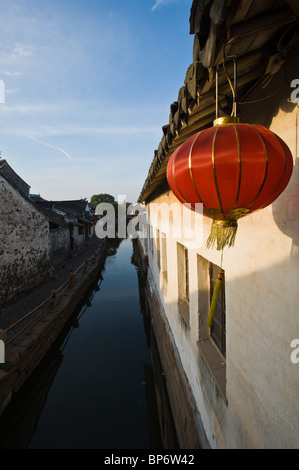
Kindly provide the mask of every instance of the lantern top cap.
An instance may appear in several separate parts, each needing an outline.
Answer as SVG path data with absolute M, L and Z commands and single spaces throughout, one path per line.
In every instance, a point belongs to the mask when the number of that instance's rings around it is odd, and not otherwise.
M 230 125 L 235 123 L 239 123 L 239 118 L 234 116 L 224 116 L 226 117 L 221 117 L 216 119 L 213 123 L 214 127 L 221 126 L 225 126 Z

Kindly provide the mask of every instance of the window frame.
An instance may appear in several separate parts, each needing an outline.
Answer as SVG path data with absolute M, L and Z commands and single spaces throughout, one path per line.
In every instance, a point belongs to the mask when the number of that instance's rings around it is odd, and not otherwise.
M 168 282 L 168 269 L 167 250 L 167 238 L 165 233 L 161 232 L 161 270 L 163 281 L 163 285 L 165 288 Z
M 211 264 L 217 268 L 217 266 L 210 261 L 198 254 L 197 255 L 198 294 L 198 341 L 197 343 L 200 356 L 210 373 L 213 379 L 217 389 L 227 405 L 226 390 L 226 358 L 222 353 L 211 334 L 211 328 L 208 327 L 207 322 L 212 298 L 211 279 Z M 224 299 L 225 301 L 225 271 L 224 274 L 223 283 Z M 226 343 L 226 327 L 225 329 L 225 345 Z
M 161 268 L 161 255 L 160 238 L 160 230 L 158 229 L 156 229 L 156 236 L 155 240 L 156 248 L 156 261 L 159 272 Z
M 222 356 L 226 359 L 226 310 L 225 287 L 225 272 L 223 276 L 216 309 L 212 326 L 209 329 L 210 338 L 215 344 Z M 213 263 L 210 262 L 209 270 L 210 284 L 210 306 L 212 301 L 215 285 L 219 272 L 221 268 Z M 217 333 L 215 332 L 215 328 L 216 322 L 221 323 L 221 338 L 217 337 Z M 213 269 L 216 271 L 213 274 Z M 212 330 L 214 326 L 214 331 Z
M 181 243 L 177 242 L 177 258 L 178 288 L 178 309 L 184 321 L 188 328 L 190 328 L 190 307 L 189 303 L 190 299 L 189 286 L 189 255 L 188 248 Z

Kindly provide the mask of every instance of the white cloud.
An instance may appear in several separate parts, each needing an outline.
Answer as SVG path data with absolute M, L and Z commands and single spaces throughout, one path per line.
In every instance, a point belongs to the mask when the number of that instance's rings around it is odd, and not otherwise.
M 18 114 L 29 115 L 43 114 L 47 115 L 50 113 L 59 113 L 63 112 L 67 110 L 67 106 L 54 103 L 39 103 L 37 104 L 27 104 L 13 105 L 9 106 L 7 105 L 1 109 L 2 114 L 4 113 L 11 114 L 15 114 L 16 118 Z M 17 89 L 11 89 L 10 93 L 14 93 L 21 90 Z M 7 89 L 6 92 L 10 92 Z
M 174 3 L 175 3 L 180 0 L 156 0 L 156 2 L 152 8 L 151 11 L 153 11 L 160 6 L 169 4 Z
M 22 76 L 23 74 L 19 72 L 4 71 L 4 76 L 8 76 L 15 77 Z
M 19 93 L 21 90 L 19 88 L 15 88 L 13 89 L 6 89 L 5 92 L 7 94 Z
M 19 59 L 23 57 L 28 57 L 33 55 L 33 51 L 35 48 L 35 47 L 24 44 L 16 43 L 11 56 L 14 59 Z
M 163 4 L 163 0 L 156 0 L 156 2 L 152 8 L 151 10 L 153 11 L 161 4 Z
M 33 136 L 38 137 L 49 136 L 57 136 L 72 135 L 76 136 L 81 135 L 102 135 L 106 136 L 111 135 L 122 135 L 129 136 L 146 134 L 144 135 L 160 135 L 162 130 L 157 127 L 145 126 L 98 126 L 70 125 L 61 125 L 58 126 L 23 127 L 19 128 L 15 126 L 12 128 L 1 129 L 3 134 L 14 135 L 20 137 L 24 137 Z
M 73 164 L 73 159 L 71 155 L 63 149 L 59 147 L 49 143 L 41 141 L 33 137 L 29 137 L 29 138 L 37 143 L 44 145 L 50 148 L 58 151 L 65 155 L 67 158 L 71 163 L 71 165 L 74 171 L 77 173 L 77 169 Z

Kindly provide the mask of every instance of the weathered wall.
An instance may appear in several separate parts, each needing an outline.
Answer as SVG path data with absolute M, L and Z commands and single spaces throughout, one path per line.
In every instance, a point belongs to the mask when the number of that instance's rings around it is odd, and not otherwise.
M 75 225 L 73 228 L 73 236 L 75 241 L 74 244 L 74 249 L 81 250 L 83 249 L 84 245 L 84 226 L 80 227 Z
M 253 103 L 242 106 L 242 121 L 265 125 L 278 134 L 289 146 L 294 158 L 294 170 L 290 183 L 283 193 L 271 206 L 240 220 L 235 247 L 224 251 L 223 266 L 225 273 L 226 315 L 226 339 L 227 347 L 224 373 L 226 385 L 221 391 L 217 384 L 217 370 L 207 366 L 199 346 L 202 312 L 205 297 L 209 294 L 204 282 L 200 281 L 199 256 L 217 265 L 221 264 L 221 253 L 205 247 L 205 241 L 209 235 L 212 220 L 199 216 L 203 229 L 203 244 L 189 250 L 189 260 L 190 314 L 189 325 L 182 321 L 178 308 L 178 268 L 176 240 L 167 239 L 167 286 L 157 264 L 156 242 L 152 251 L 148 250 L 150 274 L 171 332 L 175 353 L 179 355 L 180 361 L 192 390 L 196 405 L 195 413 L 199 413 L 210 448 L 299 448 L 299 409 L 297 395 L 299 384 L 299 365 L 291 362 L 291 341 L 299 337 L 299 293 L 297 280 L 299 276 L 299 208 L 298 137 L 299 109 L 288 100 L 291 93 L 290 82 L 299 76 L 298 59 L 293 57 L 284 70 L 275 76 L 267 92 L 258 90 L 246 98 Z M 170 204 L 177 201 L 170 190 L 147 206 L 150 211 L 154 202 Z M 155 231 L 166 232 L 163 219 L 151 221 Z M 259 101 L 264 95 L 273 94 L 273 99 Z M 186 239 L 179 241 L 188 246 Z
M 19 191 L 7 181 L 4 177 L 0 176 L 0 197 L 1 201 L 0 234 L 0 302 L 12 294 L 32 287 L 43 281 L 49 274 L 51 270 L 49 253 L 50 251 L 49 224 L 44 215 L 33 206 L 30 201 L 23 197 Z
M 66 225 L 66 227 L 55 228 L 50 230 L 50 255 L 51 261 L 54 265 L 58 264 L 66 259 L 70 251 L 70 236 L 69 229 Z

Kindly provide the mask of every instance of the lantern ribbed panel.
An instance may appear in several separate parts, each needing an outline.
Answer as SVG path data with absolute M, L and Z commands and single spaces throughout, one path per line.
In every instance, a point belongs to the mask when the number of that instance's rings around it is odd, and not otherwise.
M 172 155 L 170 158 L 167 169 L 167 178 L 170 186 L 175 196 L 179 199 L 181 203 L 191 203 L 193 209 L 196 202 L 202 202 L 198 197 L 198 196 L 190 178 L 189 165 L 189 160 L 185 157 L 190 154 L 194 140 L 197 138 L 198 134 L 196 134 L 183 143 L 184 147 L 180 146 Z M 187 183 L 182 188 L 181 175 L 186 175 L 188 179 Z
M 246 124 L 239 124 L 235 129 L 239 145 L 240 153 L 240 164 L 241 168 L 239 177 L 240 188 L 238 197 L 236 201 L 236 207 L 249 209 L 250 204 L 253 203 L 259 193 L 264 181 L 267 165 L 267 158 L 263 141 L 259 134 L 256 131 L 253 126 Z
M 212 155 L 212 163 L 214 166 L 214 180 L 219 202 L 218 206 L 223 213 L 234 207 L 238 199 L 240 184 L 241 170 L 240 159 L 240 155 L 237 136 L 235 128 L 233 126 L 229 126 L 226 130 L 226 132 L 222 132 L 223 128 L 216 128 L 214 150 L 214 155 Z
M 276 135 L 261 126 L 256 126 L 257 130 L 261 132 L 267 148 L 268 155 L 270 155 L 268 172 L 266 176 L 266 181 L 265 186 L 262 190 L 259 198 L 253 206 L 252 211 L 256 208 L 262 208 L 266 207 L 276 200 L 279 195 L 284 191 L 291 177 L 293 169 L 293 159 L 290 150 L 283 140 Z

